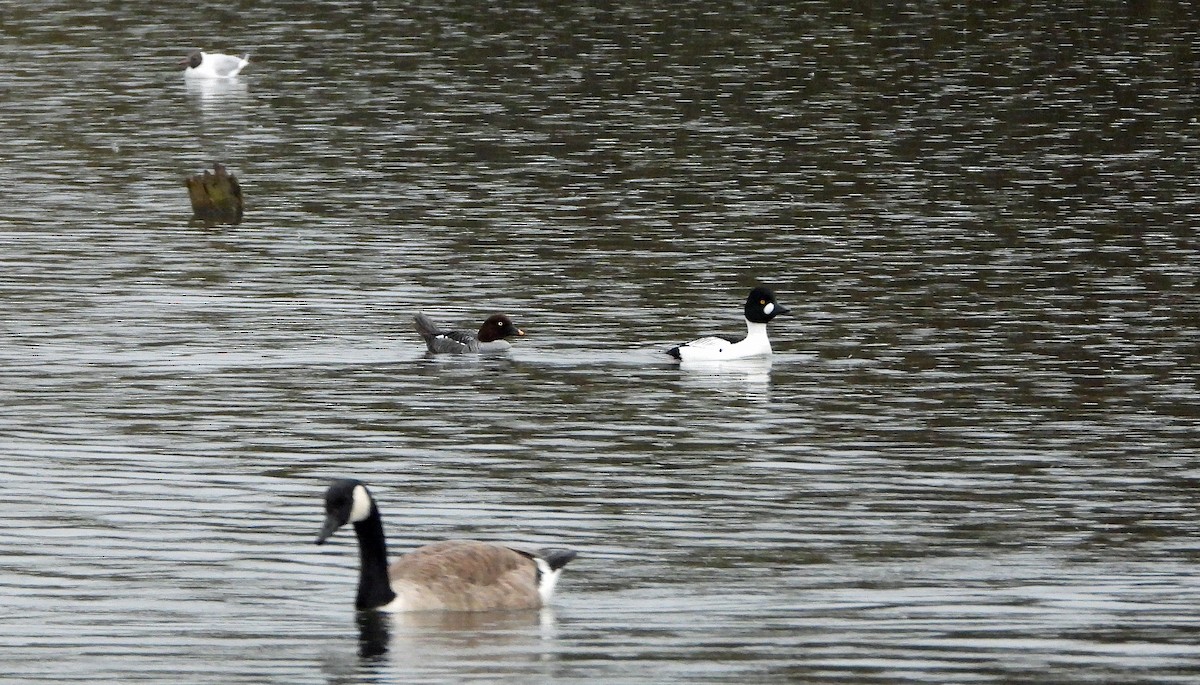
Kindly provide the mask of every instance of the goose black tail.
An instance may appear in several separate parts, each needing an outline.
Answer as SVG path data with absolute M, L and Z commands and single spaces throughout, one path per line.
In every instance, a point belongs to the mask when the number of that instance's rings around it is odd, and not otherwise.
M 565 566 L 577 556 L 577 552 L 573 550 L 560 548 L 544 548 L 537 551 L 539 556 L 545 560 L 552 570 L 558 570 Z

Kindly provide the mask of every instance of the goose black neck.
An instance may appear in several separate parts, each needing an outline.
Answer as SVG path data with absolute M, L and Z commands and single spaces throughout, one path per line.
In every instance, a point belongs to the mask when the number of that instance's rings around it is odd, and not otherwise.
M 390 603 L 396 596 L 391 588 L 388 573 L 386 544 L 381 517 L 377 509 L 373 507 L 370 515 L 364 520 L 354 524 L 360 552 L 360 576 L 356 604 L 359 610 L 376 608 Z

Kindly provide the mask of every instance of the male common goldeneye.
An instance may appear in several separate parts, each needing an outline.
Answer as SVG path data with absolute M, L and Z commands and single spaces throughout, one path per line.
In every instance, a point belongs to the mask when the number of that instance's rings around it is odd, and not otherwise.
M 485 321 L 477 333 L 454 330 L 441 330 L 433 321 L 423 314 L 419 313 L 414 318 L 415 328 L 426 342 L 429 352 L 454 354 L 469 353 L 492 353 L 507 351 L 511 346 L 505 338 L 516 336 L 524 336 L 524 331 L 518 328 L 508 316 L 501 314 L 494 314 Z
M 184 76 L 194 78 L 234 78 L 249 62 L 249 55 L 243 58 L 216 53 L 207 53 L 197 50 L 190 53 L 188 57 L 180 61 L 180 65 L 185 67 Z
M 777 302 L 772 291 L 762 286 L 757 286 L 751 290 L 745 304 L 744 313 L 747 326 L 747 335 L 743 340 L 735 341 L 720 337 L 706 337 L 676 346 L 667 351 L 669 355 L 682 361 L 714 361 L 738 359 L 771 354 L 772 350 L 767 333 L 767 323 L 777 316 L 783 314 L 788 314 L 789 310 Z

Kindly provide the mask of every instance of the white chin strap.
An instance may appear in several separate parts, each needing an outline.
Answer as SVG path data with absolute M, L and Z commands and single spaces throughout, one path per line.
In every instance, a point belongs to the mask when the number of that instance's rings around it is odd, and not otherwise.
M 357 485 L 353 491 L 353 502 L 350 515 L 349 522 L 354 523 L 360 522 L 364 520 L 370 515 L 371 509 L 371 497 L 363 485 Z

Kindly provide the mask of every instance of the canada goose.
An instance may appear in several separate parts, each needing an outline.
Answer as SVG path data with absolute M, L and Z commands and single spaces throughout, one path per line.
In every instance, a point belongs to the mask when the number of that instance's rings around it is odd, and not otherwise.
M 357 609 L 378 609 L 388 611 L 478 611 L 537 608 L 549 602 L 563 567 L 577 556 L 573 550 L 548 548 L 533 552 L 477 541 L 445 541 L 423 546 L 404 555 L 389 567 L 387 563 L 386 543 L 379 509 L 364 483 L 353 478 L 333 481 L 325 495 L 326 520 L 315 542 L 320 545 L 342 526 L 353 522 L 360 550 L 360 575 L 356 603 Z

